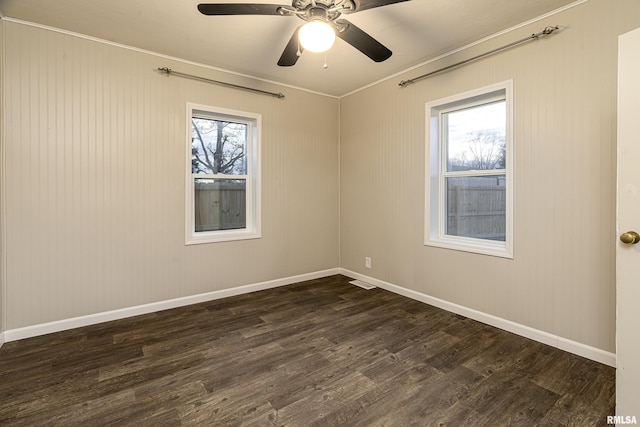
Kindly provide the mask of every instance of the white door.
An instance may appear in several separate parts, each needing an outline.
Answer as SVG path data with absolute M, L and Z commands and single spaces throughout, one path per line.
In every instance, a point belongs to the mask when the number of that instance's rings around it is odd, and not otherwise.
M 623 234 L 630 231 L 640 232 L 640 28 L 619 36 L 618 83 L 618 172 L 617 205 L 617 230 L 620 237 L 617 242 L 616 255 L 617 299 L 617 332 L 616 415 L 628 417 L 635 416 L 640 423 L 640 243 L 623 243 L 622 240 L 633 241 L 633 234 Z

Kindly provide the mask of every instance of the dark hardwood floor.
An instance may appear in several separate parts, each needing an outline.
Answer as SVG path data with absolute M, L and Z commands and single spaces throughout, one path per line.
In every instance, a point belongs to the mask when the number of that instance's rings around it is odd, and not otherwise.
M 146 426 L 478 426 L 579 426 L 606 425 L 606 416 L 614 414 L 615 369 L 380 289 L 365 290 L 349 284 L 345 276 L 332 277 L 9 343 L 0 348 L 0 425 L 32 426 L 36 425 L 91 426 L 119 425 Z

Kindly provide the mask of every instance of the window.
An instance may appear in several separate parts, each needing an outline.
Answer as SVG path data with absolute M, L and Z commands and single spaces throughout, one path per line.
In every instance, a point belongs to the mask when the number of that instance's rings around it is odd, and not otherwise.
M 512 228 L 513 219 L 512 198 L 513 190 L 512 171 L 513 165 L 511 87 L 511 81 L 444 99 L 427 103 L 426 108 L 427 123 L 426 168 L 425 245 L 433 246 L 512 258 Z
M 259 167 L 260 115 L 192 104 L 187 104 L 188 126 L 186 192 L 186 244 L 207 243 L 260 237 L 260 192 Z

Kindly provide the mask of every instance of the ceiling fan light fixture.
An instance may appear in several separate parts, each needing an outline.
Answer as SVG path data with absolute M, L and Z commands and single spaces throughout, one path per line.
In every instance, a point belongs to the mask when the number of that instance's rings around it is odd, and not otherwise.
M 300 43 L 304 49 L 313 52 L 325 52 L 331 48 L 335 41 L 335 31 L 332 26 L 325 22 L 316 20 L 305 23 L 300 29 L 298 37 Z

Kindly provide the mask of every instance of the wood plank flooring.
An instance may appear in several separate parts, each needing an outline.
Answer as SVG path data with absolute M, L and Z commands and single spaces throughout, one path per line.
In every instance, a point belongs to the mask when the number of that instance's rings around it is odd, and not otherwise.
M 365 290 L 349 284 L 345 276 L 331 277 L 4 344 L 0 351 L 0 426 L 339 426 L 606 426 L 606 415 L 614 415 L 615 369 L 380 289 Z

